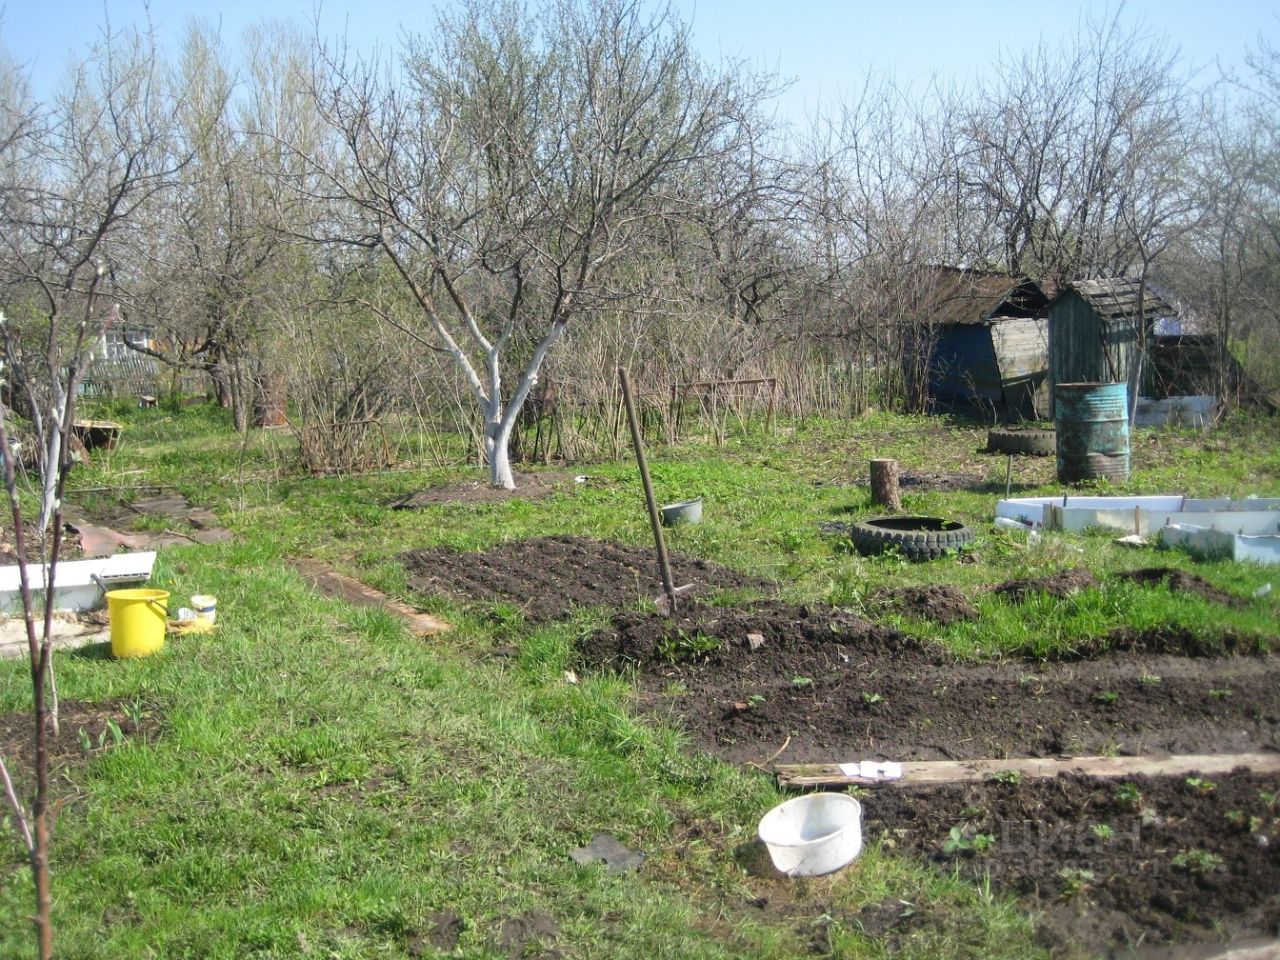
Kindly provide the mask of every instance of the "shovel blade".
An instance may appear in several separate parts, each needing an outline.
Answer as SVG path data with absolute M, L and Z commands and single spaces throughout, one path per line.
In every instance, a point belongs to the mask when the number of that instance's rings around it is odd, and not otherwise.
M 664 593 L 655 598 L 655 605 L 658 611 L 665 615 L 673 614 L 672 596 Z M 695 584 L 690 583 L 680 586 L 674 588 L 673 595 L 676 600 L 690 594 L 695 589 Z

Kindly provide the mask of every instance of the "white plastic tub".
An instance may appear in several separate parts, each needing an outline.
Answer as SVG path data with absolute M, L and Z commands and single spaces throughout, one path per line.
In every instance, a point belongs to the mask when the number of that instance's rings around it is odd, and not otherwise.
M 73 610 L 82 611 L 95 609 L 103 604 L 103 590 L 143 583 L 150 579 L 156 556 L 155 551 L 149 551 L 59 563 L 55 573 L 54 596 L 54 609 L 58 611 Z M 20 573 L 17 565 L 0 567 L 0 614 L 7 615 L 21 613 Z M 33 594 L 42 595 L 46 586 L 48 564 L 33 564 L 28 567 Z
M 844 793 L 814 793 L 789 800 L 770 810 L 760 822 L 758 833 L 768 850 L 775 867 L 788 876 L 819 876 L 839 870 L 854 860 L 862 849 L 861 810 L 860 802 Z

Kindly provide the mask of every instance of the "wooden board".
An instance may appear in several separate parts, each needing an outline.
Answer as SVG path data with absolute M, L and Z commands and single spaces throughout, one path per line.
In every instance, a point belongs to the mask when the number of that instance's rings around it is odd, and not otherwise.
M 984 780 L 1004 771 L 1015 771 L 1023 778 L 1050 778 L 1067 772 L 1095 777 L 1112 778 L 1140 775 L 1224 774 L 1242 766 L 1261 773 L 1280 773 L 1280 752 L 1218 755 L 1174 755 L 1162 757 L 1085 757 L 1062 759 L 1041 758 L 994 760 L 903 762 L 903 778 L 896 780 L 879 780 L 844 774 L 837 764 L 793 764 L 775 766 L 779 787 L 802 788 L 809 787 L 923 785 Z
M 290 564 L 318 592 L 325 596 L 340 599 L 358 606 L 376 606 L 386 609 L 405 620 L 413 634 L 420 637 L 435 635 L 452 630 L 452 625 L 429 614 L 420 612 L 407 604 L 393 599 L 379 591 L 361 582 L 334 570 L 321 561 L 311 559 L 291 560 Z
M 1142 960 L 1280 960 L 1280 940 L 1251 939 L 1227 944 L 1177 944 L 1149 947 L 1141 953 Z

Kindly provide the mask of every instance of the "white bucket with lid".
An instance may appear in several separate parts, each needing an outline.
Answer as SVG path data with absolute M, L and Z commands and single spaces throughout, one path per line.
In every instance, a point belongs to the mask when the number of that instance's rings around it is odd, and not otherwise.
M 216 621 L 217 598 L 211 595 L 193 595 L 190 600 L 192 608 L 197 618 L 204 619 L 212 623 Z

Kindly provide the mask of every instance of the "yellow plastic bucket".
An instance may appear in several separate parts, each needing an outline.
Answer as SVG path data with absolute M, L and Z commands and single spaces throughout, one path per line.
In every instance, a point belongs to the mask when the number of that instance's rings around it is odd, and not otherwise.
M 168 591 L 149 589 L 127 589 L 107 592 L 112 654 L 118 658 L 133 658 L 149 656 L 163 647 L 167 620 L 167 602 L 170 595 Z

